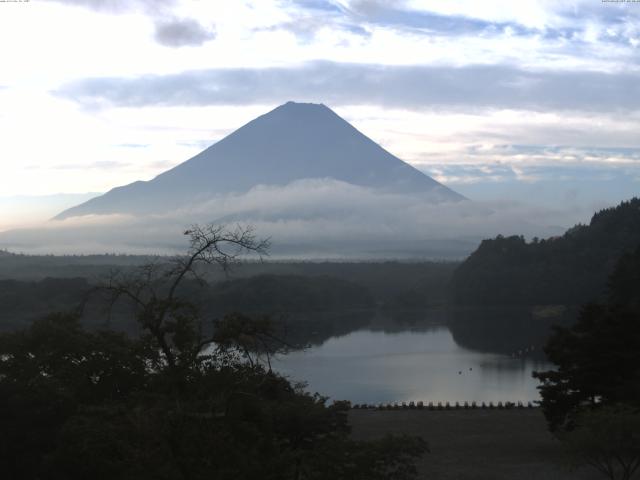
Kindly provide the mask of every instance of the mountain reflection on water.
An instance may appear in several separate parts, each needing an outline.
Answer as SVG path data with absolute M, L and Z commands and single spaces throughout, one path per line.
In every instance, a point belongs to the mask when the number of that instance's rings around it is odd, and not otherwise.
M 303 321 L 325 326 L 324 330 L 309 330 L 308 348 L 277 356 L 273 367 L 294 381 L 307 381 L 309 391 L 316 391 L 333 399 L 345 399 L 357 403 L 380 403 L 409 401 L 442 402 L 532 401 L 539 398 L 532 372 L 550 368 L 542 352 L 542 346 L 552 323 L 563 323 L 561 318 L 532 318 L 529 312 L 522 309 L 467 310 L 463 311 L 444 311 L 341 314 L 321 321 L 308 314 Z

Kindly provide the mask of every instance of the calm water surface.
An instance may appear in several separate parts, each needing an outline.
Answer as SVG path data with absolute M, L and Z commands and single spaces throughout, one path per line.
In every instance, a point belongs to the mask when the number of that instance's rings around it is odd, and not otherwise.
M 409 330 L 393 333 L 361 329 L 340 337 L 331 338 L 319 346 L 277 357 L 273 367 L 293 381 L 307 381 L 309 391 L 316 391 L 333 399 L 345 399 L 357 403 L 378 403 L 410 401 L 456 402 L 471 401 L 530 401 L 539 399 L 536 380 L 531 377 L 532 371 L 551 368 L 548 363 L 530 358 L 514 358 L 510 355 L 487 353 L 466 349 L 456 344 L 448 327 L 443 325 L 420 331 Z

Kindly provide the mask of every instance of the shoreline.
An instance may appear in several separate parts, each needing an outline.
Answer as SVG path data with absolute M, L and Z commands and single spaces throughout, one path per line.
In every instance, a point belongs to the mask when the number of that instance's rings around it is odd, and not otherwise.
M 437 411 L 460 410 L 529 410 L 539 408 L 537 404 L 539 400 L 531 400 L 529 401 L 489 401 L 485 402 L 469 401 L 458 402 L 440 401 L 437 402 L 409 401 L 375 404 L 361 403 L 363 404 L 352 404 L 350 410 L 377 410 L 381 411 L 398 410 L 418 410 Z

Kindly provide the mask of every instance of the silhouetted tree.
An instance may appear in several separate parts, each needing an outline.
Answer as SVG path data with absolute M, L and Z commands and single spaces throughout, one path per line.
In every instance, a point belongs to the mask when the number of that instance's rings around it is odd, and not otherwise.
M 233 230 L 220 225 L 195 226 L 183 232 L 189 239 L 189 247 L 186 255 L 174 257 L 169 263 L 150 263 L 137 268 L 132 272 L 115 271 L 105 283 L 94 290 L 106 294 L 111 307 L 122 300 L 132 306 L 137 322 L 160 352 L 158 360 L 172 369 L 189 366 L 212 339 L 205 336 L 202 323 L 194 306 L 179 295 L 181 287 L 190 276 L 202 284 L 205 283 L 200 267 L 204 265 L 216 265 L 227 272 L 238 260 L 239 256 L 250 252 L 264 256 L 269 246 L 269 240 L 257 239 L 251 227 L 236 226 Z
M 168 264 L 150 264 L 133 272 L 114 274 L 99 290 L 112 305 L 127 301 L 142 332 L 135 338 L 108 331 L 90 332 L 82 328 L 76 315 L 53 315 L 34 323 L 28 329 L 0 336 L 0 470 L 6 478 L 55 480 L 96 479 L 165 479 L 169 480 L 236 479 L 387 479 L 404 480 L 416 477 L 414 460 L 427 449 L 420 438 L 397 437 L 368 442 L 351 441 L 347 419 L 348 402 L 327 403 L 327 398 L 307 393 L 256 360 L 255 353 L 268 348 L 274 339 L 268 321 L 238 314 L 224 318 L 214 331 L 207 332 L 196 308 L 180 296 L 186 277 L 202 280 L 200 264 L 216 264 L 226 269 L 244 252 L 264 253 L 268 244 L 255 238 L 250 229 L 229 230 L 213 226 L 188 229 L 190 252 Z
M 612 480 L 619 479 L 629 480 L 640 465 L 640 308 L 637 300 L 640 274 L 640 247 L 633 253 L 624 255 L 619 261 L 609 281 L 610 288 L 608 301 L 606 305 L 590 304 L 583 308 L 575 325 L 570 328 L 558 328 L 549 340 L 545 350 L 550 360 L 558 366 L 556 370 L 533 373 L 543 384 L 539 387 L 542 398 L 541 405 L 551 430 L 557 435 L 574 458 L 592 466 Z
M 637 302 L 638 285 L 637 280 L 640 270 L 640 247 L 632 254 L 624 255 L 618 263 L 610 280 L 609 302 L 605 305 L 589 304 L 582 309 L 575 325 L 569 328 L 556 328 L 545 349 L 549 359 L 557 365 L 557 369 L 533 374 L 543 383 L 539 388 L 543 399 L 541 405 L 552 430 L 573 428 L 575 415 L 585 408 L 598 405 L 625 403 L 640 406 L 640 309 Z
M 558 435 L 576 467 L 586 463 L 611 480 L 630 480 L 640 466 L 640 414 L 637 410 L 623 407 L 606 407 L 581 413 L 577 419 L 578 428 Z

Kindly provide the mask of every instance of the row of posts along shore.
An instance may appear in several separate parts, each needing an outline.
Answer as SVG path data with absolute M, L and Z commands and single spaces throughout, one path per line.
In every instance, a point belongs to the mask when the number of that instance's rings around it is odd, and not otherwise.
M 476 409 L 487 410 L 498 409 L 503 410 L 516 409 L 514 410 L 532 409 L 538 407 L 537 402 L 524 402 L 520 401 L 516 402 L 504 402 L 500 401 L 496 402 L 458 402 L 453 403 L 447 402 L 430 402 L 426 403 L 422 401 L 415 402 L 411 401 L 410 402 L 373 404 L 352 404 L 351 409 L 368 410 L 405 410 L 409 409 L 438 411 L 439 410 L 472 410 Z

